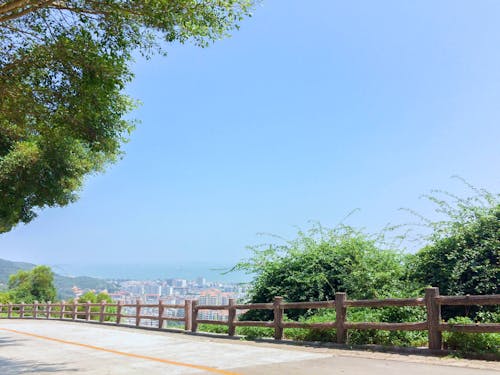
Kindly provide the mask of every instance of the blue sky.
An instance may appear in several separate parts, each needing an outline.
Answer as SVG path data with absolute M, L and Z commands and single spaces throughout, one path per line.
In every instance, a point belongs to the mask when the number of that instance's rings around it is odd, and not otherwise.
M 79 201 L 71 206 L 43 210 L 35 221 L 0 236 L 0 258 L 52 264 L 88 263 L 161 264 L 231 264 L 249 255 L 244 246 L 264 242 L 258 232 L 269 232 L 292 238 L 298 226 L 307 228 L 310 219 L 332 227 L 353 209 L 361 209 L 348 222 L 375 232 L 389 222 L 398 223 L 409 221 L 398 209 L 405 206 L 429 215 L 431 208 L 418 197 L 435 187 L 466 195 L 466 187 L 449 177 L 458 174 L 477 186 L 499 193 L 500 140 L 500 2 L 494 0 L 472 1 L 302 1 L 264 1 L 232 37 L 203 50 L 189 45 L 169 47 L 168 58 L 138 59 L 134 65 L 135 78 L 126 91 L 144 104 L 130 116 L 141 121 L 125 148 L 124 158 L 105 173 L 88 178 Z

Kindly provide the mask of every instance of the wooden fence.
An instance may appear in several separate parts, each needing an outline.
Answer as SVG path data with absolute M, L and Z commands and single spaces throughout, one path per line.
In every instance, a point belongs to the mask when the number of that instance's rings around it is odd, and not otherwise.
M 248 326 L 273 328 L 275 340 L 283 340 L 285 328 L 328 329 L 336 329 L 337 344 L 346 344 L 347 330 L 428 331 L 428 349 L 442 349 L 442 331 L 477 333 L 500 333 L 500 323 L 452 324 L 441 321 L 441 305 L 480 305 L 500 305 L 500 295 L 454 296 L 440 296 L 438 288 L 426 288 L 425 298 L 415 298 L 368 300 L 348 300 L 345 293 L 336 293 L 335 300 L 315 302 L 284 302 L 282 297 L 275 297 L 273 303 L 236 304 L 235 299 L 229 299 L 228 305 L 201 305 L 195 300 L 186 300 L 184 304 L 165 304 L 161 301 L 157 304 L 144 304 L 139 300 L 134 304 L 113 303 L 66 303 L 62 303 L 0 304 L 0 317 L 10 319 L 53 319 L 83 321 L 97 321 L 104 324 L 143 326 L 142 321 L 158 321 L 158 329 L 163 329 L 167 321 L 184 322 L 184 330 L 197 332 L 199 324 L 214 324 L 227 326 L 229 336 L 235 336 L 236 327 Z M 426 309 L 427 321 L 402 323 L 370 322 L 346 322 L 346 308 L 359 307 L 377 308 L 388 307 L 404 307 L 407 306 L 420 306 Z M 293 321 L 283 321 L 284 311 L 291 309 L 331 309 L 336 311 L 336 320 L 332 322 L 308 323 Z M 272 310 L 274 317 L 272 321 L 237 321 L 237 310 Z M 228 310 L 228 317 L 227 321 L 205 320 L 197 318 L 200 310 Z M 165 309 L 183 309 L 183 317 L 165 315 Z M 123 314 L 124 307 L 132 308 L 135 314 Z M 145 309 L 153 310 L 154 314 L 144 315 L 140 314 Z

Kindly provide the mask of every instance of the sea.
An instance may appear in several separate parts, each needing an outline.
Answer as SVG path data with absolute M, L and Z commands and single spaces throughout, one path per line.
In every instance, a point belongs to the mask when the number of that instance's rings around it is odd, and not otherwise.
M 173 278 L 192 280 L 202 277 L 209 281 L 229 283 L 247 283 L 251 281 L 253 276 L 240 271 L 230 271 L 234 265 L 213 264 L 207 263 L 173 264 L 86 264 L 74 263 L 72 264 L 52 264 L 51 266 L 54 272 L 66 276 L 87 276 L 111 280 L 161 280 Z

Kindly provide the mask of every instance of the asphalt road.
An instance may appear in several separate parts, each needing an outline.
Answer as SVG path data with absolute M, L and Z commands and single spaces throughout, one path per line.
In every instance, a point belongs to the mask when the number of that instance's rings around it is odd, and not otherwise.
M 0 375 L 35 374 L 149 374 L 221 374 L 225 375 L 276 374 L 292 375 L 297 374 L 321 374 L 420 375 L 479 375 L 500 374 L 500 363 L 491 362 L 365 352 L 323 348 L 312 348 L 290 345 L 262 343 L 187 335 L 180 333 L 159 332 L 127 328 L 58 321 L 30 320 L 9 320 L 1 319 L 0 324 Z

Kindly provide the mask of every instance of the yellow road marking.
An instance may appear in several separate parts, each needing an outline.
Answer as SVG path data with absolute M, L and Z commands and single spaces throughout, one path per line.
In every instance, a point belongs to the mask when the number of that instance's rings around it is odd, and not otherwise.
M 0 326 L 0 330 L 6 331 L 18 334 L 25 335 L 51 341 L 92 349 L 124 356 L 148 360 L 178 366 L 186 367 L 210 372 L 218 374 L 229 375 L 239 375 L 239 374 L 232 372 L 201 365 L 198 365 L 180 362 L 154 357 L 131 353 L 124 352 L 106 348 L 91 345 L 77 342 L 59 339 L 40 335 L 32 333 L 15 330 L 14 329 L 2 328 Z

